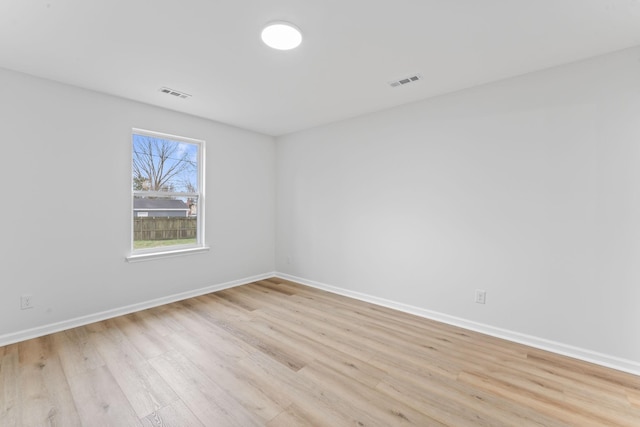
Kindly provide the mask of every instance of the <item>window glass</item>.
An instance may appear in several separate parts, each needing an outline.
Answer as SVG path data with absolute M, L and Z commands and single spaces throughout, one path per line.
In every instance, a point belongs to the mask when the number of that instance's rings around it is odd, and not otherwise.
M 134 129 L 132 139 L 132 223 L 132 254 L 142 254 L 203 246 L 202 188 L 203 176 L 202 154 L 204 141 Z

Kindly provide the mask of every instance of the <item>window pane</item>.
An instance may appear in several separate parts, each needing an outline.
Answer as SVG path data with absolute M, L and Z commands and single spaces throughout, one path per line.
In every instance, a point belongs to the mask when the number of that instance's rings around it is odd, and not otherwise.
M 137 194 L 134 198 L 133 219 L 134 227 L 133 246 L 134 250 L 180 245 L 192 245 L 197 243 L 197 227 L 198 223 L 197 212 L 198 197 L 145 197 Z
M 134 128 L 132 138 L 132 188 L 133 196 L 132 223 L 132 257 L 152 255 L 183 249 L 204 248 L 204 222 L 203 207 L 198 204 L 205 199 L 199 184 L 204 182 L 204 141 L 142 130 Z
M 181 141 L 177 141 L 145 135 L 133 134 L 133 155 L 132 182 L 134 191 L 154 191 L 187 192 L 193 193 L 198 192 L 198 145 Z

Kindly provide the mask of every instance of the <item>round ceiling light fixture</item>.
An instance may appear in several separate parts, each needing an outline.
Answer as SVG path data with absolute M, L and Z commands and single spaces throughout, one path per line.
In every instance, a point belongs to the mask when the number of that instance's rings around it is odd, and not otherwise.
M 279 21 L 275 22 L 272 22 L 266 25 L 261 34 L 261 38 L 266 45 L 272 48 L 280 50 L 288 50 L 293 49 L 299 46 L 302 40 L 302 35 L 299 29 L 295 26 L 287 22 Z

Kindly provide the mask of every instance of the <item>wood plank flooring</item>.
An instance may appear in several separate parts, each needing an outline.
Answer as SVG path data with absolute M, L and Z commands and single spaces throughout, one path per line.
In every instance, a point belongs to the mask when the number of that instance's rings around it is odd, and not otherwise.
M 0 348 L 0 427 L 83 426 L 184 426 L 546 426 L 640 426 L 640 377 L 575 360 L 274 278 L 15 344 Z

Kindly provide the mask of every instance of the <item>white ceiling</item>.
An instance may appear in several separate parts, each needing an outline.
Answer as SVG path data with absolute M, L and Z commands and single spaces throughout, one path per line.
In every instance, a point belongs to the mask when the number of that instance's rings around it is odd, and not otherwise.
M 14 70 L 203 117 L 271 135 L 279 135 L 461 89 L 634 46 L 640 45 L 640 0 L 233 0 L 0 0 L 0 67 Z M 303 31 L 303 44 L 295 51 L 276 51 L 264 46 L 259 37 L 263 24 L 275 20 L 291 21 Z M 392 89 L 387 82 L 418 72 L 424 80 Z M 190 99 L 180 99 L 158 92 L 163 85 L 193 95 Z

